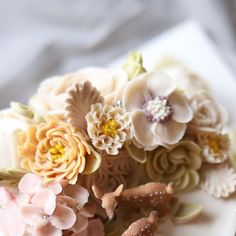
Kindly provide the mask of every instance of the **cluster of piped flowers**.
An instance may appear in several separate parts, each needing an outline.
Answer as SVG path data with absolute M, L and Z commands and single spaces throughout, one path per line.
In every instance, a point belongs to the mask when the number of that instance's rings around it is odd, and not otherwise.
M 140 52 L 131 53 L 123 69 L 85 68 L 75 73 L 51 78 L 44 81 L 40 86 L 37 93 L 31 98 L 28 106 L 12 102 L 10 108 L 0 112 L 0 138 L 4 136 L 0 145 L 0 151 L 4 151 L 4 159 L 0 157 L 0 182 L 3 187 L 0 188 L 0 234 L 14 236 L 17 227 L 18 235 L 59 236 L 101 236 L 105 235 L 142 236 L 154 236 L 164 216 L 169 216 L 175 224 L 186 223 L 201 213 L 202 205 L 181 203 L 172 195 L 176 192 L 188 192 L 198 188 L 217 198 L 226 198 L 236 191 L 236 152 L 233 144 L 236 139 L 234 135 L 229 136 L 226 130 L 227 122 L 225 109 L 214 100 L 206 84 L 197 76 L 176 61 L 164 60 L 152 71 L 145 70 Z

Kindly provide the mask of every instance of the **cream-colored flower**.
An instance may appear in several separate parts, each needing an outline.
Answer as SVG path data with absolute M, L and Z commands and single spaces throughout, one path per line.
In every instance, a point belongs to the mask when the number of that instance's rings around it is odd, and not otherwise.
M 100 150 L 105 150 L 108 154 L 113 155 L 117 155 L 119 149 L 121 149 L 125 141 L 129 140 L 132 136 L 130 115 L 124 111 L 121 107 L 115 107 L 108 105 L 103 105 L 98 103 L 91 106 L 91 110 L 86 116 L 87 126 L 87 130 L 90 137 L 94 146 Z
M 66 123 L 50 116 L 47 121 L 39 124 L 30 126 L 26 131 L 21 133 L 19 139 L 19 149 L 18 147 L 19 156 L 22 157 L 21 166 L 25 169 L 33 172 L 45 178 L 45 181 L 58 181 L 63 179 L 67 180 L 72 184 L 76 183 L 79 174 L 88 174 L 94 172 L 100 166 L 101 160 L 100 155 L 93 150 L 88 144 L 82 134 L 74 128 Z
M 18 143 L 17 136 L 18 132 L 26 130 L 29 126 L 33 124 L 33 120 L 22 115 L 12 109 L 5 109 L 7 110 L 2 110 L 0 113 L 0 154 L 1 152 L 0 159 L 0 168 L 20 168 L 20 160 L 21 160 L 18 155 L 16 150 L 17 150 Z
M 192 189 L 198 185 L 199 181 L 199 176 L 198 171 L 201 166 L 201 157 L 200 150 L 199 146 L 191 141 L 182 141 L 177 144 L 171 147 L 169 150 L 162 147 L 158 147 L 158 148 L 150 152 L 148 152 L 147 157 L 146 170 L 147 174 L 151 180 L 159 182 L 164 182 L 168 183 L 173 181 L 175 183 L 175 187 L 177 191 L 188 191 Z
M 206 81 L 198 75 L 194 73 L 181 62 L 174 58 L 168 57 L 164 57 L 157 65 L 157 70 L 163 72 L 167 74 L 173 78 L 177 86 L 180 90 L 184 91 L 185 95 L 189 98 L 199 93 L 199 91 L 204 91 L 209 92 L 209 87 Z
M 192 121 L 189 123 L 188 127 L 188 131 L 193 134 L 201 132 L 208 132 L 219 133 L 221 132 L 223 127 L 227 121 L 228 115 L 227 111 L 220 105 L 214 101 L 214 100 L 209 94 L 204 91 L 199 91 L 199 93 L 192 97 L 191 104 L 194 114 Z
M 129 156 L 125 149 L 120 149 L 118 156 L 111 156 L 106 153 L 105 152 L 101 153 L 102 159 L 102 163 L 100 167 L 97 171 L 90 175 L 84 175 L 79 181 L 81 185 L 88 189 L 91 189 L 92 185 L 95 185 L 102 189 L 105 192 L 109 192 L 113 191 L 122 183 L 125 188 L 129 188 L 137 186 L 140 182 L 140 178 L 141 179 L 139 166 L 137 162 Z
M 197 135 L 197 142 L 200 147 L 202 150 L 202 154 L 204 161 L 209 162 L 207 163 L 212 163 L 216 164 L 217 163 L 221 163 L 227 160 L 229 156 L 230 143 L 228 135 L 209 133 L 204 134 L 201 134 Z
M 105 69 L 92 67 L 83 69 L 75 73 L 64 75 L 66 76 L 60 76 L 49 78 L 43 81 L 40 86 L 37 92 L 30 100 L 30 104 L 39 114 L 44 115 L 49 113 L 51 114 L 64 113 L 63 110 L 67 96 L 65 92 L 72 84 L 77 83 L 82 83 L 86 81 L 90 81 L 94 87 L 96 87 L 100 91 L 102 96 L 105 98 L 105 102 L 109 104 L 115 104 L 118 99 L 123 88 L 128 79 L 126 74 L 124 70 L 120 69 Z
M 146 150 L 152 150 L 161 145 L 174 144 L 181 140 L 185 133 L 187 125 L 185 124 L 192 120 L 192 110 L 184 94 L 180 91 L 176 89 L 176 85 L 171 78 L 164 74 L 156 73 L 146 73 L 141 75 L 129 82 L 128 82 L 123 94 L 124 108 L 131 113 L 133 133 L 134 133 L 134 142 L 137 146 Z

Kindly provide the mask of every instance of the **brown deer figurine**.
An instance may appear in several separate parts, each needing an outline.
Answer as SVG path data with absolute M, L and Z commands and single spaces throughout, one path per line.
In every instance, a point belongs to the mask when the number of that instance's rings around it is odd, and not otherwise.
M 168 204 L 172 198 L 173 191 L 173 184 L 169 183 L 169 184 L 151 182 L 141 186 L 129 189 L 123 190 L 123 185 L 121 185 L 113 192 L 106 193 L 104 194 L 99 188 L 94 185 L 92 187 L 95 197 L 102 201 L 102 207 L 104 208 L 109 219 L 112 220 L 114 216 L 116 207 L 119 205 L 121 205 L 127 208 L 147 208 L 154 209 L 158 211 L 159 215 L 162 215 L 166 213 Z
M 152 211 L 149 215 L 149 216 L 138 220 L 131 224 L 128 228 L 121 236 L 154 236 L 155 233 L 157 229 L 159 221 L 158 218 L 158 214 L 156 211 Z

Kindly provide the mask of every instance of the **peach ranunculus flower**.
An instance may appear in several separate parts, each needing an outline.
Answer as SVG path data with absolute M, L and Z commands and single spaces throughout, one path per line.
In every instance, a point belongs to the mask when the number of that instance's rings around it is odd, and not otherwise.
M 21 166 L 25 169 L 31 171 L 36 174 L 44 177 L 46 182 L 55 181 L 53 180 L 59 181 L 63 179 L 68 180 L 70 184 L 75 184 L 79 174 L 88 174 L 97 170 L 101 163 L 101 158 L 99 154 L 95 152 L 87 142 L 82 134 L 72 126 L 54 117 L 48 117 L 46 121 L 39 124 L 30 126 L 27 131 L 23 132 L 19 135 L 19 149 L 18 147 L 19 156 L 22 157 Z
M 171 78 L 164 74 L 155 72 L 157 73 L 148 73 L 142 74 L 131 81 L 127 83 L 127 85 L 124 89 L 123 96 L 124 108 L 132 113 L 131 114 L 135 145 L 146 150 L 152 150 L 161 145 L 175 144 L 182 139 L 185 133 L 188 121 L 191 121 L 193 114 L 187 99 L 183 93 L 177 89 L 175 84 Z

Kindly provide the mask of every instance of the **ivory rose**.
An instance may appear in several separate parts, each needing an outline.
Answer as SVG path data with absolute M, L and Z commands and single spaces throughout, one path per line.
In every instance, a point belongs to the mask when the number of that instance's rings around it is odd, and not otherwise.
M 105 102 L 111 104 L 115 103 L 119 95 L 122 88 L 127 81 L 127 77 L 126 73 L 122 70 L 96 68 L 94 67 L 90 67 L 81 70 L 75 73 L 64 75 L 66 76 L 60 76 L 49 78 L 42 82 L 36 94 L 30 99 L 30 104 L 39 114 L 44 115 L 47 113 L 62 113 L 64 107 L 66 96 L 66 91 L 73 83 L 78 82 L 82 83 L 86 81 L 90 81 L 94 87 L 95 87 L 100 91 L 102 96 L 105 98 Z
M 0 112 L 0 154 L 1 152 L 0 159 L 0 167 L 3 168 L 20 168 L 20 159 L 16 151 L 18 143 L 17 138 L 17 134 L 20 130 L 23 131 L 27 129 L 32 123 L 32 120 L 21 115 L 9 108 Z

